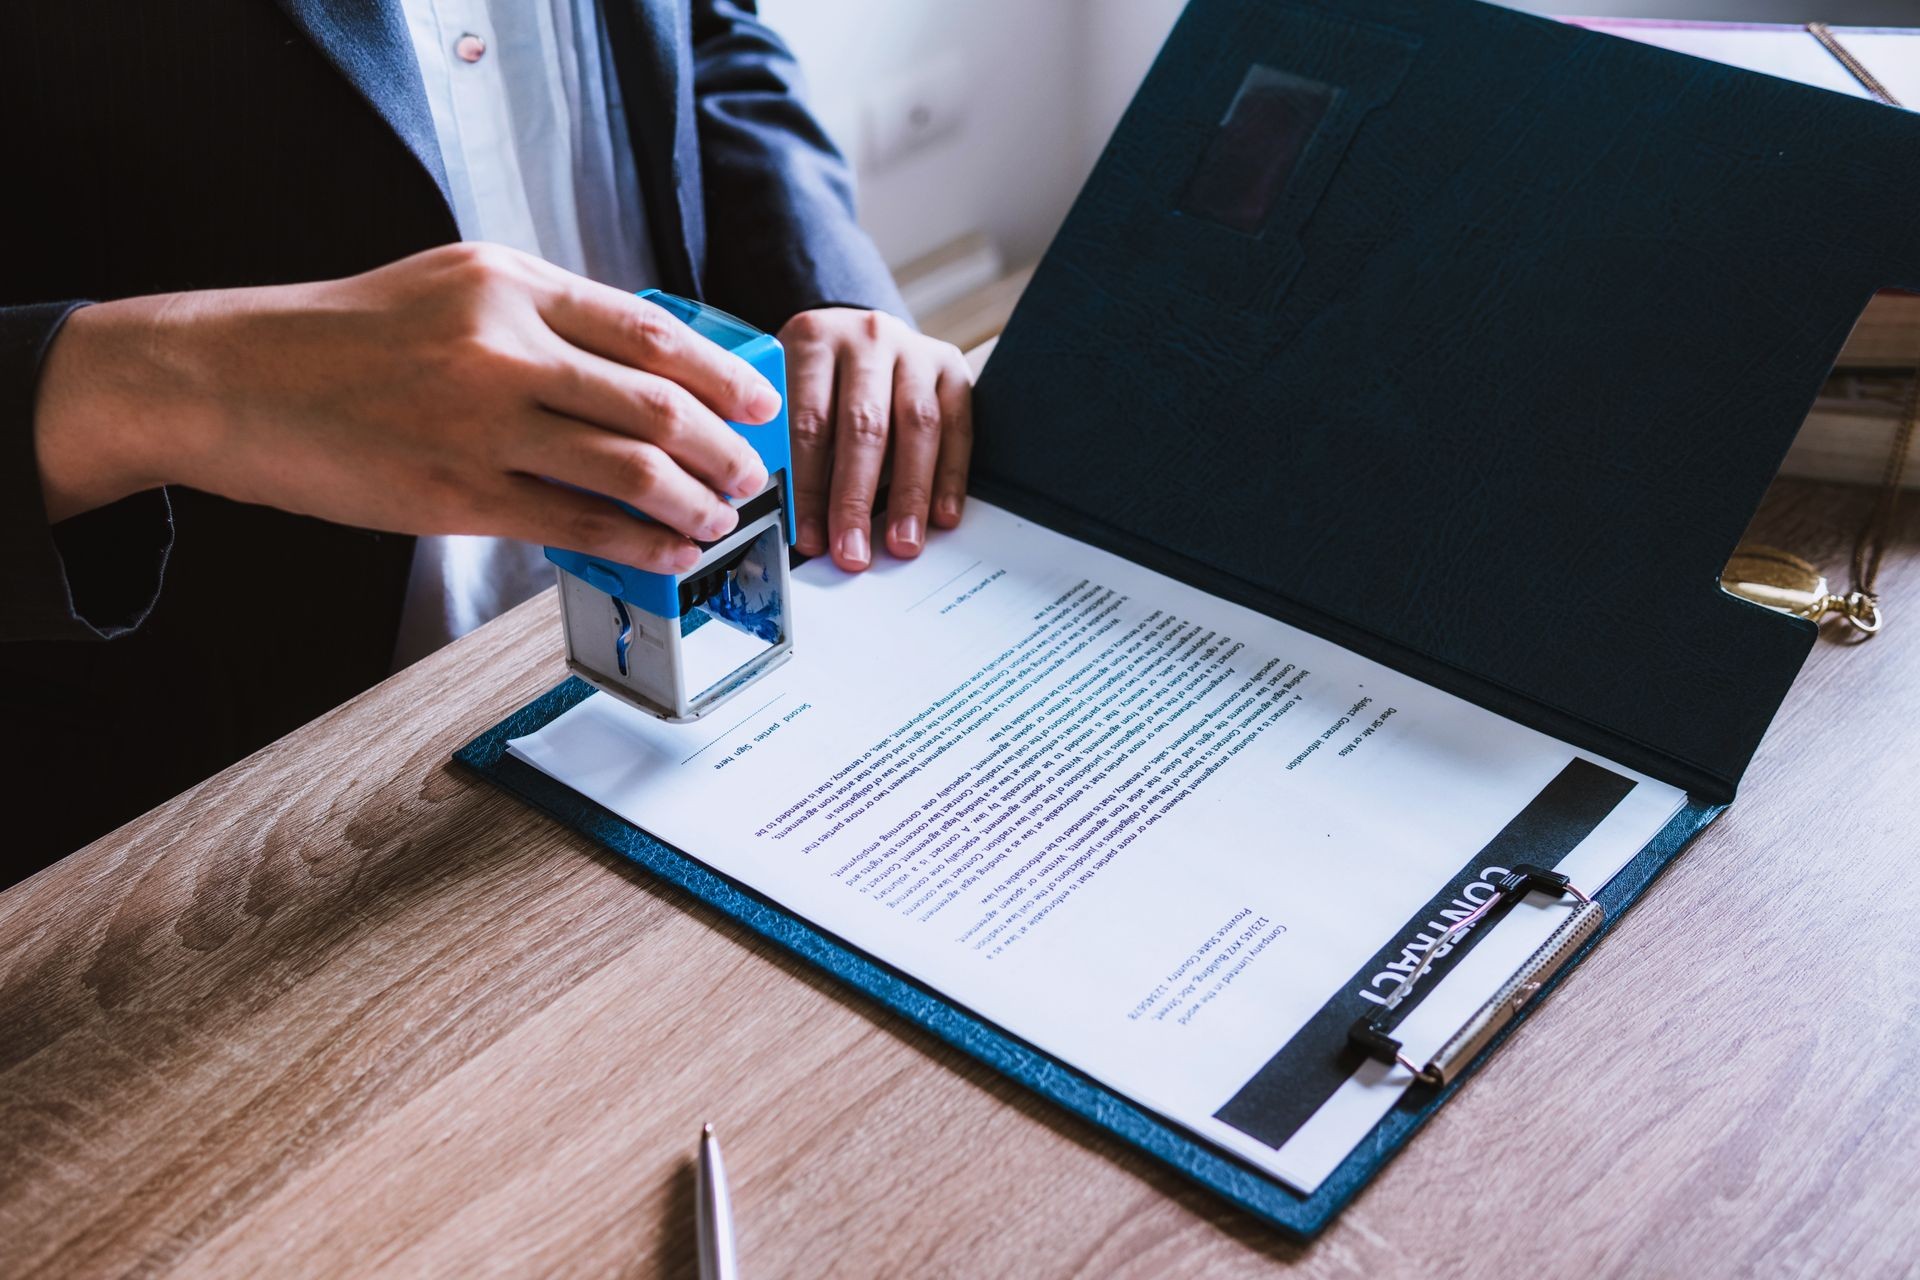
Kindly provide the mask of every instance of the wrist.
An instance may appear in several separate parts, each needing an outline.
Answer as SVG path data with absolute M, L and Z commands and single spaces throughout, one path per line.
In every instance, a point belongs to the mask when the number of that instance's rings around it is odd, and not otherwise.
M 183 480 L 182 468 L 196 454 L 197 420 L 191 373 L 177 357 L 178 305 L 187 295 L 164 295 L 88 305 L 71 312 L 47 349 L 41 368 L 32 424 L 42 492 L 50 521 L 57 522 L 149 489 Z

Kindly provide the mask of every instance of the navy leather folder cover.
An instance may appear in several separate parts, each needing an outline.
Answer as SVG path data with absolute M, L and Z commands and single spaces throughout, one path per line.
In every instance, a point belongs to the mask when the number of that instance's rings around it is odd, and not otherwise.
M 1920 123 L 1903 113 L 1462 0 L 1357 0 L 1344 4 L 1192 0 L 1015 314 L 978 387 L 978 491 L 1057 528 L 1324 635 L 1690 789 L 1689 804 L 1600 894 L 1610 925 L 1722 807 L 1812 640 L 1812 627 L 1731 601 L 1715 581 L 1851 324 L 1875 287 L 1920 284 L 1911 210 L 1920 207 Z M 1311 1196 L 1255 1171 L 506 755 L 505 748 L 591 692 L 571 679 L 460 750 L 462 763 L 961 1050 L 1290 1234 L 1321 1229 L 1454 1090 L 1414 1090 Z
M 1920 115 L 1466 0 L 1196 0 L 1188 6 L 1035 274 L 976 388 L 976 475 L 1029 495 L 1034 518 L 1084 538 L 1101 529 L 1160 569 L 1201 564 L 1233 581 L 1232 595 L 1504 713 L 1720 800 L 1727 799 L 1813 641 L 1814 627 L 1725 594 L 1717 580 L 1854 323 L 1875 289 L 1920 285 Z

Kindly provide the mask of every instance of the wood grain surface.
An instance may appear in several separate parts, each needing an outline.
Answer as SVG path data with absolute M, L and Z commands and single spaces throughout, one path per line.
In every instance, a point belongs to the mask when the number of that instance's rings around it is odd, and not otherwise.
M 1741 796 L 1590 959 L 1314 1246 L 1298 1247 L 803 967 L 450 764 L 448 753 L 562 676 L 552 591 L 0 897 L 0 1276 L 692 1275 L 692 1154 L 700 1122 L 715 1119 L 727 1148 L 749 1277 L 1423 1275 L 1911 1275 L 1920 1255 L 1920 997 L 1916 997 L 1916 722 L 1920 720 L 1920 523 L 1909 517 L 1882 580 L 1893 621 L 1871 644 L 1822 640 L 1749 774 Z M 1866 492 L 1783 483 L 1759 522 L 1770 538 L 1840 565 Z

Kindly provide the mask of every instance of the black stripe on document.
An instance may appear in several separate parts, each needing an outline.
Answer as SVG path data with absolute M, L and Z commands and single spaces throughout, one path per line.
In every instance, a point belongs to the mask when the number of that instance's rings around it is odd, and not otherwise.
M 1361 996 L 1363 989 L 1384 995 L 1384 989 L 1367 985 L 1419 935 L 1434 936 L 1429 925 L 1491 867 L 1506 868 L 1523 862 L 1551 870 L 1599 825 L 1634 787 L 1630 779 L 1577 757 L 1451 879 L 1440 892 L 1309 1020 L 1303 1028 L 1213 1115 L 1218 1119 L 1270 1147 L 1279 1149 L 1335 1092 L 1364 1061 L 1346 1042 L 1353 1021 L 1379 1007 Z M 1475 929 L 1438 960 L 1398 1008 L 1396 1026 L 1435 986 L 1485 930 Z

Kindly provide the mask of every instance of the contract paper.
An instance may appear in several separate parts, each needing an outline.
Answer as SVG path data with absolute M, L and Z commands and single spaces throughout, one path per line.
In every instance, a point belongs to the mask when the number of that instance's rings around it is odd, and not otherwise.
M 1357 1062 L 1343 1047 L 1346 1027 L 1395 985 L 1415 946 L 1483 901 L 1503 866 L 1550 861 L 1589 892 L 1600 888 L 1676 813 L 1683 793 L 1502 718 L 1291 627 L 976 501 L 959 530 L 935 533 L 921 556 L 851 576 L 818 559 L 794 573 L 795 657 L 702 721 L 673 727 L 598 693 L 510 747 L 520 760 L 1221 1149 L 1310 1193 L 1387 1113 L 1412 1081 L 1407 1070 Z M 1396 1034 L 1421 1063 L 1496 989 L 1569 910 L 1535 894 L 1431 975 Z

